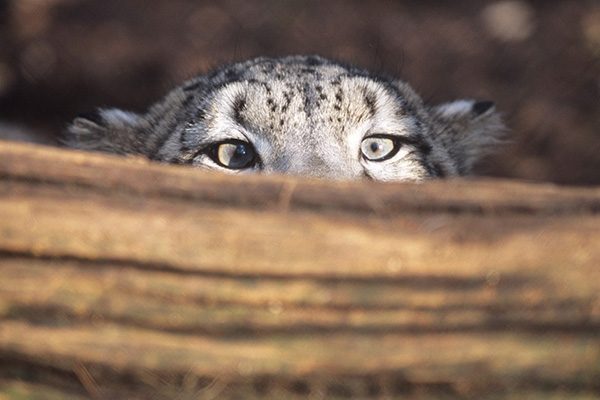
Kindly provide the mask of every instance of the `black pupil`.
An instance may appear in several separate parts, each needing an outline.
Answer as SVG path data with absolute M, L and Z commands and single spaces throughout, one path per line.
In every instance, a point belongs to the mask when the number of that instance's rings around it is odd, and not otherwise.
M 239 158 L 243 159 L 246 156 L 248 152 L 245 144 L 238 144 L 236 147 L 234 155 L 234 158 L 241 159 Z
M 229 161 L 226 166 L 230 168 L 239 169 L 248 167 L 252 162 L 254 158 L 254 153 L 252 147 L 245 143 L 236 143 L 233 152 Z
M 371 142 L 370 147 L 371 151 L 374 153 L 375 153 L 381 150 L 381 145 L 377 142 Z

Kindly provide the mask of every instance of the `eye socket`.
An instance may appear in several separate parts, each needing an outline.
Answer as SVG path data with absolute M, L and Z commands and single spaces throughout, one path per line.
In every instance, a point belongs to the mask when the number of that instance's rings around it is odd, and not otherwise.
M 364 138 L 361 144 L 361 151 L 363 158 L 369 161 L 383 161 L 392 158 L 401 148 L 402 144 L 391 135 L 375 135 Z
M 257 161 L 257 156 L 254 148 L 250 143 L 240 140 L 233 139 L 213 144 L 207 150 L 207 154 L 214 162 L 223 167 L 231 169 L 244 169 L 252 167 Z

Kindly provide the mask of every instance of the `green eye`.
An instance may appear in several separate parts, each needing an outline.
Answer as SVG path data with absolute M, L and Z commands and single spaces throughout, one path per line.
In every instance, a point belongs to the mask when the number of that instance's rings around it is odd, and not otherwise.
M 375 135 L 364 138 L 361 144 L 361 152 L 364 159 L 371 161 L 383 161 L 392 157 L 397 153 L 401 146 L 402 145 L 391 136 L 387 135 Z
M 223 167 L 231 169 L 244 169 L 249 168 L 256 164 L 257 159 L 255 149 L 250 143 L 239 140 L 229 140 L 223 142 L 217 143 L 211 146 L 208 150 L 208 155 L 218 164 Z

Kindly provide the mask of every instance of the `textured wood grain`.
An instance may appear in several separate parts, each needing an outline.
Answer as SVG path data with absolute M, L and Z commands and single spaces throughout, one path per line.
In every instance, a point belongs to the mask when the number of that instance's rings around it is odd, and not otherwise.
M 267 176 L 229 176 L 123 158 L 0 142 L 0 398 L 366 398 L 600 398 L 600 190 L 498 181 L 461 180 L 416 184 L 380 184 L 372 182 L 331 182 Z

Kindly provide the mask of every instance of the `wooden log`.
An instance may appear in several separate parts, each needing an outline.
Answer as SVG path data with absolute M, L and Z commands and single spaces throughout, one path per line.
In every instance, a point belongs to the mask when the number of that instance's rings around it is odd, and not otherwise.
M 600 391 L 600 189 L 562 187 L 495 180 L 455 180 L 417 185 L 367 182 L 332 182 L 273 176 L 230 176 L 112 156 L 0 142 L 0 398 L 275 398 L 597 398 Z

